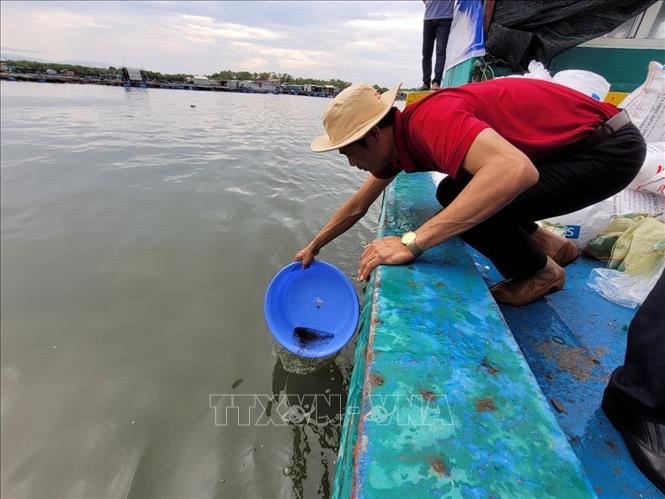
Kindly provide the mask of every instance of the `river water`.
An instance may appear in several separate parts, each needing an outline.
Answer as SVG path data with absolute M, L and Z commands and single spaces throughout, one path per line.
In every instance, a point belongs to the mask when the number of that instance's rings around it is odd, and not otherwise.
M 213 407 L 219 394 L 337 394 L 345 400 L 353 350 L 349 345 L 334 361 L 307 376 L 285 371 L 263 319 L 262 302 L 268 281 L 315 233 L 367 175 L 349 167 L 338 153 L 314 154 L 307 148 L 312 137 L 322 132 L 320 118 L 328 99 L 280 95 L 236 94 L 5 82 L 1 85 L 1 377 L 2 497 L 328 497 L 331 491 L 340 428 L 338 420 L 329 425 L 310 424 L 260 425 L 233 414 L 221 422 Z M 324 249 L 321 255 L 354 279 L 362 242 L 373 238 L 378 220 L 378 202 L 357 226 Z

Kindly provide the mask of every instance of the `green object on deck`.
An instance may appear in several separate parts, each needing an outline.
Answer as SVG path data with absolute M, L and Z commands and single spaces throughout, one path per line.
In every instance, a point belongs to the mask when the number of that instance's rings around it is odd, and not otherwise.
M 469 82 L 474 63 L 477 58 L 471 58 L 451 68 L 445 73 L 441 86 L 443 88 L 456 87 L 465 84 Z
M 510 331 L 460 240 L 456 239 L 431 249 L 411 265 L 379 267 L 368 287 L 356 351 L 332 497 L 508 497 L 595 497 L 594 493 Z M 439 210 L 430 174 L 400 174 L 389 188 L 383 202 L 379 236 L 396 235 L 415 228 Z
M 571 69 L 582 69 L 596 73 L 604 77 L 611 85 L 611 92 L 631 92 L 643 83 L 647 75 L 649 61 L 657 61 L 665 64 L 665 49 L 619 48 L 583 47 L 578 46 L 570 49 L 555 57 L 550 64 L 549 71 L 553 75 L 562 70 Z

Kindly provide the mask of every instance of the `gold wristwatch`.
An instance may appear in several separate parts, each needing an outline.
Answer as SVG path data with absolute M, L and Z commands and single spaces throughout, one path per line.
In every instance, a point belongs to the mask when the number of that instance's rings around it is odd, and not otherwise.
M 407 247 L 412 253 L 416 257 L 420 256 L 423 252 L 416 243 L 416 238 L 417 236 L 415 232 L 410 231 L 404 234 L 401 239 L 401 243 Z

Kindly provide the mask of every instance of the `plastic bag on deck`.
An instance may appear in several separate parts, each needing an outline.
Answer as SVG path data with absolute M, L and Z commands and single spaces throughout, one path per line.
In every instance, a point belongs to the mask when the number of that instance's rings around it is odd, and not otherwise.
M 515 76 L 519 76 L 529 78 L 549 80 L 551 81 L 552 77 L 550 73 L 544 66 L 541 62 L 533 60 L 528 64 L 528 72 L 523 75 L 512 75 Z
M 589 243 L 588 249 L 597 256 L 608 261 L 608 268 L 592 270 L 587 285 L 609 300 L 627 307 L 633 308 L 641 304 L 655 284 L 665 267 L 665 223 L 658 217 L 637 216 L 633 217 L 620 217 L 612 221 L 610 225 Z
M 619 305 L 630 308 L 635 308 L 641 304 L 652 289 L 665 268 L 665 259 L 658 270 L 649 276 L 637 276 L 628 274 L 612 269 L 600 268 L 593 269 L 589 277 L 588 286 L 595 291 L 608 300 Z
M 603 101 L 609 92 L 610 88 L 610 83 L 602 76 L 592 72 L 584 70 L 562 70 L 555 74 L 552 81 L 574 89 L 596 100 Z
M 604 100 L 610 89 L 610 83 L 602 76 L 592 72 L 584 70 L 561 70 L 552 77 L 550 73 L 541 62 L 533 60 L 529 63 L 528 72 L 523 75 L 512 75 L 508 77 L 519 77 L 545 80 L 554 82 L 578 91 L 596 100 Z

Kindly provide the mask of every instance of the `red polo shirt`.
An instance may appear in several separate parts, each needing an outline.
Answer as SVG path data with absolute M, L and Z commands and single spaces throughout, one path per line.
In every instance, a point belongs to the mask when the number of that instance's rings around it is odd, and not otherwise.
M 409 106 L 403 112 L 395 111 L 394 134 L 399 160 L 375 175 L 379 178 L 389 178 L 403 170 L 408 173 L 418 171 L 438 171 L 455 177 L 472 142 L 483 129 L 490 127 L 534 161 L 586 137 L 599 125 L 619 112 L 615 106 L 594 100 L 577 91 L 555 83 L 527 78 L 504 78 L 438 91 Z

